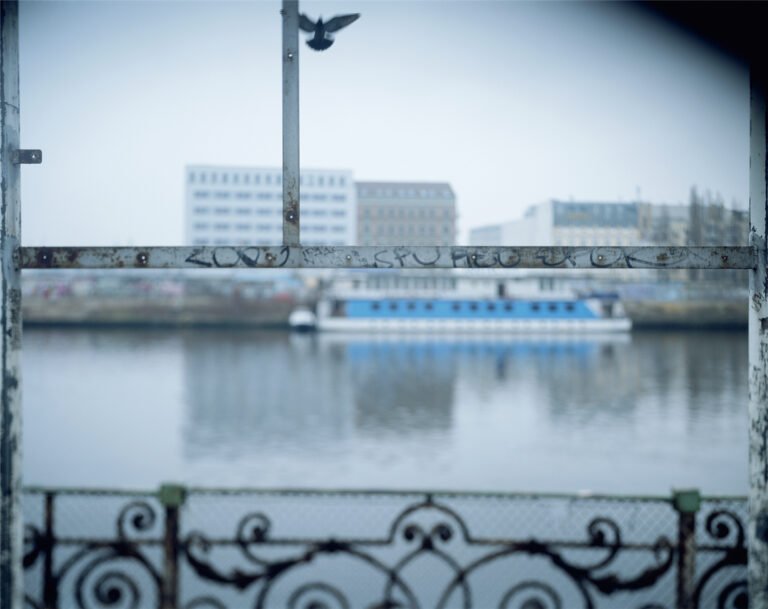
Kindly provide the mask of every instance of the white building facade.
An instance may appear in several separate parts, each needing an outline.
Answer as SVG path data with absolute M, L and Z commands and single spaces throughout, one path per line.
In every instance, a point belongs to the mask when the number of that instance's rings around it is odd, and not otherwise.
M 282 243 L 282 174 L 280 168 L 229 167 L 201 165 L 192 165 L 185 169 L 185 241 L 187 245 L 278 245 Z M 356 243 L 357 214 L 356 190 L 352 172 L 344 170 L 303 170 L 301 174 L 300 203 L 301 244 L 306 245 L 352 245 Z
M 521 219 L 513 221 L 471 229 L 469 236 L 470 245 L 544 246 L 641 245 L 646 244 L 645 235 L 648 223 L 649 205 L 639 203 L 620 203 L 566 202 L 553 200 L 529 207 Z

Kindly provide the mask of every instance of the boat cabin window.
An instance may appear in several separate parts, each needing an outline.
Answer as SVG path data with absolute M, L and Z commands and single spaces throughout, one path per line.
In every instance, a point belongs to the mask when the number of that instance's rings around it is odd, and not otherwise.
M 478 307 L 477 303 L 470 303 L 470 310 L 475 311 L 479 308 Z
M 332 308 L 332 315 L 337 316 L 344 316 L 346 313 L 345 309 L 346 309 L 344 301 L 334 301 Z
M 614 307 L 612 302 L 606 302 L 602 304 L 602 309 L 605 317 L 609 317 L 607 318 L 613 317 L 614 311 Z
M 371 308 L 376 311 L 380 310 L 380 303 L 378 302 L 374 302 L 371 304 Z
M 548 306 L 548 310 L 551 312 L 553 312 L 557 310 L 557 303 L 550 303 Z
M 534 311 L 539 311 L 540 309 L 540 304 L 538 303 L 532 303 L 531 305 L 531 309 Z
M 433 308 L 433 303 L 431 302 L 426 302 L 425 305 L 426 310 L 432 310 Z
M 455 301 L 452 305 L 452 310 L 455 311 L 459 311 L 460 309 L 460 303 L 456 302 Z
M 504 310 L 509 312 L 513 310 L 513 304 L 511 303 L 505 303 L 504 306 Z
M 573 303 L 566 303 L 565 306 L 566 311 L 571 312 L 575 311 L 575 307 Z
M 489 311 L 493 311 L 497 308 L 496 307 L 494 303 L 488 303 L 487 306 L 487 310 Z
M 397 302 L 390 302 L 389 305 L 389 309 L 393 311 L 397 310 L 398 307 Z
M 410 312 L 411 311 L 415 310 L 416 306 L 414 302 L 410 302 L 407 304 L 407 308 Z

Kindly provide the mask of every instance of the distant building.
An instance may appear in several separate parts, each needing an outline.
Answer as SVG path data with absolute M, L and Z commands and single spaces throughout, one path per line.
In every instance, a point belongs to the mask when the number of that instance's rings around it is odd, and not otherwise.
M 227 167 L 194 165 L 186 168 L 185 183 L 185 242 L 190 245 L 277 245 L 282 243 L 282 177 L 280 168 Z M 356 241 L 356 197 L 352 172 L 339 170 L 306 170 L 301 173 L 300 208 L 301 243 L 305 245 L 353 245 Z
M 730 209 L 707 201 L 691 205 L 659 205 L 636 202 L 626 203 L 566 202 L 554 200 L 528 207 L 522 219 L 470 229 L 469 241 L 471 245 L 546 246 L 584 246 L 603 245 L 607 246 L 652 245 L 746 245 L 748 230 L 748 215 L 746 211 Z
M 359 245 L 454 245 L 456 238 L 456 203 L 454 193 L 449 183 L 395 182 L 357 182 L 357 237 Z
M 520 246 L 553 245 L 588 246 L 593 245 L 637 245 L 643 242 L 644 227 L 649 223 L 647 205 L 636 203 L 567 202 L 552 200 L 528 208 L 522 219 L 504 223 L 477 228 L 470 231 L 469 241 L 471 245 L 516 245 Z

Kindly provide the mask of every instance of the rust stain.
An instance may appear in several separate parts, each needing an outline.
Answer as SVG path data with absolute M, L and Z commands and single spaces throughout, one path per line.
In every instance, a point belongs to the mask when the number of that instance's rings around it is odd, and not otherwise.
M 43 268 L 50 268 L 53 263 L 53 255 L 50 249 L 44 248 L 39 250 L 36 257 L 37 265 Z
M 663 253 L 658 254 L 656 258 L 657 262 L 662 263 L 666 263 L 669 259 L 669 255 L 665 252 L 661 252 Z

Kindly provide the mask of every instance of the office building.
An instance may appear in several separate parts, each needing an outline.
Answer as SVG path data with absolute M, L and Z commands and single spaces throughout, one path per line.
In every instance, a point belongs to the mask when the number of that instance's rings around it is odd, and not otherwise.
M 185 242 L 190 245 L 277 245 L 282 243 L 282 174 L 280 168 L 227 167 L 201 165 L 186 167 L 185 183 Z M 300 206 L 301 241 L 303 245 L 355 245 L 357 224 L 355 187 L 352 172 L 340 170 L 306 170 L 301 173 Z
M 567 202 L 552 200 L 528 208 L 522 219 L 470 229 L 469 241 L 471 245 L 510 245 L 525 246 L 548 245 L 588 246 L 593 245 L 639 245 L 643 243 L 649 221 L 649 205 L 639 203 Z
M 454 245 L 456 238 L 456 202 L 454 193 L 449 183 L 415 182 L 357 182 L 357 236 L 359 245 Z

